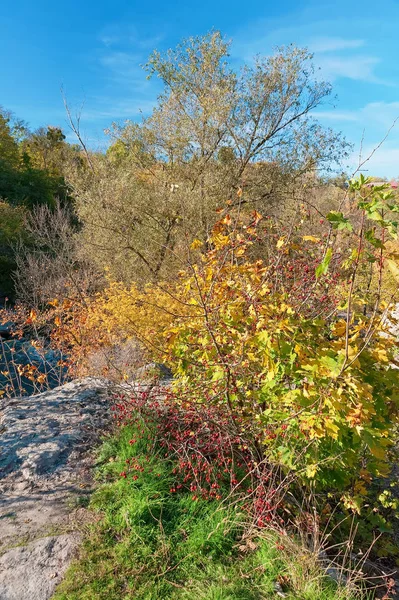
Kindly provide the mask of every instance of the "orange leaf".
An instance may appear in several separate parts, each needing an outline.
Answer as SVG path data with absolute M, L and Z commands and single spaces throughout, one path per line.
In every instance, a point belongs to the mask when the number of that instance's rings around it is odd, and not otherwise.
M 254 220 L 254 225 L 257 225 L 262 218 L 263 218 L 262 215 L 255 210 L 254 210 L 252 214 L 252 216 Z

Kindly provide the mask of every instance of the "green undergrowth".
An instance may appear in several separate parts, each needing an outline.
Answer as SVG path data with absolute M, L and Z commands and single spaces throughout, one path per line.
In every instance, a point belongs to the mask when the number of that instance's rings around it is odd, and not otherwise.
M 243 535 L 243 515 L 238 506 L 229 507 L 218 501 L 193 500 L 189 492 L 171 493 L 173 462 L 165 460 L 149 436 L 132 445 L 128 442 L 138 434 L 133 427 L 127 427 L 103 444 L 100 451 L 97 475 L 100 483 L 90 502 L 91 509 L 99 514 L 96 522 L 88 526 L 87 535 L 77 562 L 70 567 L 65 579 L 57 591 L 54 600 L 158 600 L 170 598 L 178 600 L 245 600 L 274 599 L 285 595 L 287 599 L 318 600 L 348 600 L 352 597 L 346 589 L 341 590 L 321 573 L 314 561 L 292 542 L 290 552 L 281 550 L 282 538 L 272 533 L 247 540 Z M 130 472 L 125 479 L 120 475 L 126 468 L 126 460 L 135 457 L 145 468 L 134 481 Z

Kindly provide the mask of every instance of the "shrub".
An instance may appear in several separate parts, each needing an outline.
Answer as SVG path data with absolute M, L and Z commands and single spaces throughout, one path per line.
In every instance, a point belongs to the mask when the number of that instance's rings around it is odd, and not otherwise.
M 350 515 L 362 514 L 356 526 L 360 539 L 368 544 L 383 531 L 388 531 L 396 510 L 393 496 L 381 496 L 381 482 L 388 475 L 398 429 L 398 370 L 394 368 L 398 342 L 390 332 L 393 318 L 389 314 L 396 288 L 389 298 L 386 283 L 397 277 L 396 254 L 387 240 L 396 236 L 396 224 L 391 215 L 397 210 L 395 195 L 385 186 L 369 188 L 366 178 L 352 183 L 346 202 L 351 205 L 351 217 L 332 210 L 319 224 L 318 236 L 303 231 L 301 222 L 287 230 L 257 213 L 237 213 L 231 210 L 216 224 L 206 244 L 196 239 L 189 248 L 187 268 L 180 272 L 177 281 L 140 288 L 111 282 L 107 290 L 82 303 L 54 304 L 55 336 L 60 344 L 67 344 L 80 372 L 86 365 L 88 349 L 104 350 L 124 340 L 140 341 L 149 359 L 168 364 L 174 372 L 173 391 L 163 409 L 141 406 L 146 419 L 160 418 L 159 430 L 165 452 L 179 457 L 174 488 L 195 485 L 194 496 L 216 498 L 223 484 L 234 494 L 248 491 L 246 482 L 251 479 L 251 512 L 257 525 L 267 523 L 266 516 L 278 516 L 281 508 L 294 519 L 299 506 L 305 498 L 327 505 L 313 524 L 315 529 L 333 523 L 336 531 L 343 531 Z M 396 553 L 388 542 L 378 543 L 377 553 Z M 363 274 L 373 267 L 373 284 L 367 288 Z M 290 507 L 282 497 L 289 484 L 291 495 Z M 234 463 L 235 474 L 225 466 L 227 457 Z M 241 489 L 239 471 L 245 483 Z
M 397 344 L 387 319 L 389 305 L 380 301 L 388 269 L 397 278 L 396 256 L 387 243 L 388 238 L 396 235 L 396 221 L 387 217 L 398 209 L 395 198 L 387 186 L 369 187 L 365 178 L 351 184 L 348 200 L 354 216 L 350 219 L 338 210 L 323 218 L 326 236 L 304 235 L 300 223 L 289 231 L 281 231 L 271 219 L 263 219 L 255 212 L 247 216 L 230 211 L 216 224 L 206 246 L 197 240 L 191 244 L 187 268 L 180 272 L 178 281 L 138 288 L 111 283 L 106 291 L 83 304 L 69 303 L 54 307 L 55 336 L 60 344 L 66 344 L 78 370 L 84 370 L 88 350 L 104 349 L 124 340 L 139 340 L 152 360 L 168 364 L 174 372 L 174 400 L 182 407 L 199 407 L 222 413 L 221 422 L 229 421 L 234 434 L 250 448 L 251 460 L 267 464 L 274 471 L 280 469 L 281 477 L 292 475 L 311 492 L 333 492 L 349 511 L 359 512 L 368 499 L 370 485 L 387 475 L 397 433 L 398 415 L 398 370 L 394 368 Z M 371 264 L 378 277 L 368 295 L 364 295 L 364 271 Z M 267 262 L 259 257 L 267 249 Z
M 169 364 L 175 373 L 175 389 L 182 400 L 228 409 L 231 418 L 240 420 L 239 432 L 251 440 L 258 453 L 286 470 L 295 471 L 302 481 L 318 489 L 354 489 L 356 505 L 369 478 L 383 476 L 388 472 L 388 456 L 394 442 L 398 412 L 398 371 L 393 367 L 396 342 L 383 318 L 387 309 L 379 301 L 387 263 L 395 270 L 394 255 L 385 252 L 385 236 L 395 235 L 396 223 L 379 216 L 384 202 L 392 212 L 397 208 L 392 192 L 384 186 L 370 188 L 364 178 L 351 184 L 351 197 L 358 207 L 361 228 L 353 234 L 353 225 L 341 212 L 327 214 L 327 238 L 323 241 L 310 235 L 300 237 L 300 225 L 290 234 L 280 237 L 275 225 L 255 212 L 248 219 L 227 215 L 216 224 L 204 251 L 200 240 L 191 244 L 189 265 L 176 284 L 150 285 L 140 291 L 134 286 L 128 290 L 117 284 L 112 284 L 105 295 L 100 295 L 83 311 L 72 309 L 81 321 L 77 331 L 89 340 L 102 328 L 102 343 L 106 345 L 115 334 L 139 338 L 153 357 Z M 364 314 L 365 299 L 358 284 L 362 267 L 370 261 L 380 266 L 379 284 L 374 292 L 373 312 Z M 275 249 L 266 262 L 256 258 L 257 246 L 264 244 L 266 237 Z M 347 252 L 341 251 L 345 235 Z M 371 220 L 373 229 L 367 230 L 366 223 Z

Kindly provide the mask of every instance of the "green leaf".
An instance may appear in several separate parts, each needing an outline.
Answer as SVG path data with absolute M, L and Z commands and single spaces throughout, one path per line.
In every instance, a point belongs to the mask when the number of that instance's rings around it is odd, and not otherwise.
M 223 367 L 217 366 L 213 369 L 212 381 L 218 381 L 224 378 L 225 374 Z
M 320 359 L 320 363 L 329 369 L 332 377 L 337 377 L 340 373 L 344 359 L 343 356 L 339 356 L 338 359 L 336 359 L 330 356 L 324 356 Z
M 380 212 L 378 210 L 374 210 L 369 212 L 368 213 L 368 218 L 375 221 L 382 223 L 384 221 L 382 216 Z
M 326 217 L 331 224 L 334 229 L 340 230 L 347 229 L 348 231 L 352 231 L 353 227 L 346 217 L 345 218 L 342 212 L 334 211 L 330 211 Z
M 316 278 L 318 278 L 322 275 L 324 275 L 327 273 L 328 269 L 330 263 L 332 258 L 333 252 L 331 247 L 330 246 L 327 250 L 322 262 L 318 265 L 315 271 Z
M 372 229 L 365 232 L 365 236 L 366 240 L 376 248 L 384 248 L 384 245 L 380 239 L 375 237 L 374 230 L 375 229 Z

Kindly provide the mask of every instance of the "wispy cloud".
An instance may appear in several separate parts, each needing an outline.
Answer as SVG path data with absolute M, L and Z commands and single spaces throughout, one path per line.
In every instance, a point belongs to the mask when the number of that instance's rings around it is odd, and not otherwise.
M 136 99 L 118 100 L 114 98 L 94 98 L 91 104 L 95 107 L 82 110 L 82 120 L 95 122 L 103 119 L 109 122 L 120 119 L 125 120 L 133 119 L 143 115 L 148 115 L 152 111 L 156 104 L 156 98 L 149 99 L 139 98 Z
M 152 35 L 148 35 L 144 32 L 139 32 L 138 28 L 133 23 L 115 23 L 109 25 L 102 30 L 99 35 L 98 38 L 101 43 L 107 47 L 119 45 L 127 46 L 134 50 L 147 52 L 152 50 L 164 39 L 164 35 L 160 32 L 157 36 Z
M 322 37 L 316 37 L 309 40 L 307 44 L 310 50 L 317 53 L 334 52 L 343 50 L 354 49 L 359 48 L 365 45 L 365 41 L 361 39 L 346 39 L 339 37 L 331 37 L 326 36 Z
M 99 36 L 99 40 L 107 47 L 109 47 L 116 44 L 120 41 L 120 37 L 116 35 L 102 34 Z
M 313 111 L 312 114 L 314 117 L 329 121 L 346 122 L 355 122 L 359 120 L 359 116 L 358 112 L 352 111 L 329 110 L 327 111 Z
M 399 116 L 399 102 L 385 102 L 381 101 L 368 103 L 357 110 L 317 110 L 312 115 L 326 124 L 333 124 L 334 128 L 341 127 L 348 133 L 350 132 L 350 139 L 355 142 L 355 149 L 348 162 L 349 171 L 353 171 L 359 166 L 359 151 L 361 147 L 361 162 L 371 155 L 374 149 L 387 137 L 383 143 L 367 162 L 362 169 L 373 175 L 395 177 L 399 176 L 399 121 L 395 123 Z
M 154 107 L 159 89 L 159 82 L 155 80 L 149 81 L 143 68 L 149 53 L 161 39 L 160 35 L 156 37 L 152 36 L 139 35 L 137 28 L 131 24 L 116 23 L 105 27 L 98 35 L 98 45 L 91 55 L 90 60 L 101 79 L 102 84 L 100 93 L 87 97 L 82 112 L 82 120 L 94 126 L 103 128 L 108 126 L 114 121 L 137 119 L 141 116 L 150 114 Z
M 242 61 L 251 60 L 255 54 L 271 54 L 275 46 L 291 44 L 309 48 L 315 55 L 314 62 L 321 70 L 322 77 L 333 82 L 339 79 L 349 79 L 355 81 L 362 81 L 375 84 L 392 85 L 378 76 L 377 68 L 381 62 L 380 56 L 368 50 L 367 38 L 342 37 L 342 31 L 348 26 L 341 20 L 325 20 L 309 19 L 309 14 L 299 12 L 292 16 L 291 22 L 297 23 L 287 27 L 286 23 L 287 19 L 283 20 L 258 21 L 247 25 L 239 31 L 234 39 L 233 48 L 233 56 Z
M 340 78 L 346 78 L 358 81 L 365 81 L 374 83 L 385 84 L 383 80 L 379 79 L 375 73 L 375 66 L 381 62 L 379 58 L 371 56 L 358 56 L 354 55 L 340 56 L 323 55 L 315 57 L 315 62 L 320 67 L 323 77 L 332 82 Z
M 114 78 L 123 84 L 138 85 L 142 88 L 146 87 L 147 82 L 145 74 L 142 67 L 143 59 L 142 55 L 135 53 L 131 53 L 124 51 L 113 51 L 102 55 L 99 60 L 100 63 L 106 70 L 105 76 Z
M 394 122 L 399 116 L 399 102 L 385 102 L 382 101 L 369 103 L 361 110 L 361 116 L 366 124 L 369 123 L 380 126 L 387 129 L 387 128 L 391 127 Z
M 104 81 L 108 81 L 114 86 L 118 87 L 112 90 L 114 94 L 118 93 L 120 98 L 125 98 L 133 93 L 140 98 L 147 100 L 155 95 L 153 91 L 157 86 L 147 80 L 143 66 L 146 62 L 149 54 L 163 39 L 162 31 L 155 36 L 153 32 L 149 33 L 139 28 L 133 23 L 110 23 L 97 35 L 100 43 L 96 51 L 95 61 L 100 68 Z
M 399 102 L 385 102 L 382 101 L 369 103 L 362 107 L 356 110 L 319 110 L 312 113 L 314 117 L 324 120 L 340 122 L 358 122 L 369 128 L 378 129 L 382 131 L 389 128 L 399 116 Z

